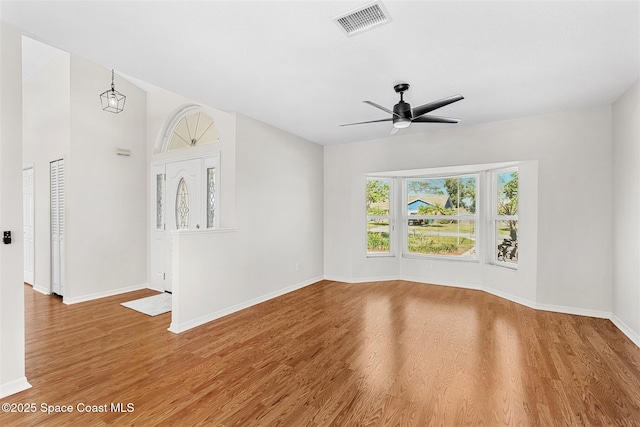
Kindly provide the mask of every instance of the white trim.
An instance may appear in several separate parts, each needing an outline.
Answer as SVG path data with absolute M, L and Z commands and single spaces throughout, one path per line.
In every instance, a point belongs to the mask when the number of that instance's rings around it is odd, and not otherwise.
M 393 253 L 387 252 L 367 252 L 366 254 L 366 258 L 393 258 L 397 256 Z
M 614 314 L 611 314 L 610 319 L 611 322 L 624 334 L 637 346 L 640 347 L 640 334 L 635 332 L 635 331 Z
M 93 300 L 117 295 L 125 293 L 130 292 L 136 291 L 144 289 L 151 289 L 148 283 L 143 283 L 143 284 L 122 288 L 101 292 L 86 295 L 78 297 L 70 298 L 66 296 L 63 297 L 63 303 L 69 305 Z
M 198 234 L 196 235 L 207 234 L 211 234 L 230 233 L 239 231 L 237 228 L 225 228 L 209 229 L 203 228 L 205 229 L 188 230 L 182 229 L 184 230 L 169 230 L 170 233 L 175 235 L 179 234 L 180 235 L 193 235 Z
M 35 243 L 36 239 L 35 230 L 35 200 L 36 196 L 35 191 L 35 180 L 36 176 L 33 164 L 30 165 L 22 170 L 23 176 L 23 209 L 24 207 L 24 176 L 25 172 L 30 171 L 31 173 L 31 199 L 30 208 L 28 213 L 30 222 L 32 224 L 33 232 L 32 238 L 33 244 L 22 250 L 29 250 L 31 262 L 29 266 L 31 270 L 30 282 L 24 281 L 33 285 L 35 282 Z M 23 221 L 23 233 L 25 230 L 25 225 Z M 23 211 L 23 218 L 25 213 Z
M 325 280 L 346 283 L 359 283 L 374 282 L 387 281 L 398 280 L 398 276 L 374 276 L 370 277 L 350 278 L 338 276 L 330 276 L 332 275 L 326 276 L 325 274 L 324 279 Z
M 530 308 L 536 310 L 540 310 L 536 302 L 525 298 L 519 297 L 497 289 L 486 286 L 484 286 L 480 289 L 483 291 L 493 295 L 516 303 Z M 552 310 L 545 310 L 548 311 L 554 311 Z M 564 313 L 564 311 L 560 311 Z
M 433 260 L 448 262 L 459 262 L 474 263 L 479 264 L 480 260 L 477 258 L 463 257 L 460 255 L 442 255 L 428 254 L 410 253 L 402 254 L 402 258 L 409 259 L 424 260 L 428 260 L 435 261 Z
M 321 277 L 316 277 L 281 289 L 249 300 L 217 311 L 177 325 L 173 320 L 168 329 L 169 331 L 177 334 L 239 311 L 291 292 L 313 284 L 324 279 Z
M 476 290 L 482 290 L 481 286 L 470 283 L 458 282 L 449 282 L 445 283 L 437 281 L 429 280 L 428 281 L 423 278 L 418 277 L 414 276 L 401 275 L 400 280 L 410 281 L 413 282 L 432 285 L 438 286 L 453 287 L 465 289 Z
M 45 287 L 37 284 L 33 284 L 35 285 L 32 285 L 33 290 L 45 295 L 51 295 L 51 291 L 49 287 Z
M 6 397 L 28 389 L 33 386 L 27 381 L 26 376 L 18 379 L 11 381 L 7 383 L 0 384 L 0 398 L 4 398 Z
M 609 312 L 584 308 L 566 306 L 562 306 L 550 304 L 537 303 L 535 307 L 537 310 L 568 314 L 575 315 L 598 318 L 610 319 L 611 313 Z

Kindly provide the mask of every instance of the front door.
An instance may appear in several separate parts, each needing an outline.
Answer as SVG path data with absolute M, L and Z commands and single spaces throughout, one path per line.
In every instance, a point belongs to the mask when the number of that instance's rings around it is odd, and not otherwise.
M 172 230 L 196 230 L 207 226 L 203 223 L 204 215 L 203 197 L 204 191 L 202 177 L 202 158 L 182 161 L 165 164 L 164 219 L 164 243 L 164 250 L 159 250 L 158 246 L 160 242 L 156 242 L 156 256 L 164 258 L 163 265 L 158 268 L 154 269 L 154 276 L 159 276 L 159 269 L 163 269 L 164 288 L 167 292 L 172 290 L 171 274 L 172 270 Z

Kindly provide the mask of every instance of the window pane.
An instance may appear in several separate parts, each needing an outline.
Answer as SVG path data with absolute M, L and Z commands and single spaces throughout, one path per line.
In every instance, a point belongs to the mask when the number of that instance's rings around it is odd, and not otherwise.
M 367 215 L 389 215 L 390 207 L 390 180 L 374 179 L 367 179 L 366 197 L 367 211 Z
M 497 215 L 518 215 L 518 171 L 516 170 L 497 174 Z
M 163 194 L 164 178 L 164 174 L 157 174 L 156 177 L 156 229 L 162 229 L 164 224 L 163 213 L 164 210 L 163 205 Z
M 367 235 L 368 245 L 367 243 L 368 252 L 376 252 L 380 253 L 385 252 L 390 252 L 390 246 L 389 241 L 390 233 L 390 229 L 388 220 L 369 220 L 367 224 Z
M 460 177 L 429 179 L 412 179 L 407 181 L 407 207 L 408 215 L 466 215 L 475 214 L 476 194 L 476 176 L 471 177 Z
M 213 228 L 215 225 L 215 168 L 207 168 L 207 228 Z
M 496 221 L 496 260 L 516 264 L 518 261 L 518 221 L 510 220 L 508 221 Z
M 430 220 L 424 220 L 420 223 L 413 222 L 409 219 L 408 230 L 408 253 L 419 254 L 458 256 L 468 258 L 475 258 L 476 254 L 476 222 L 473 220 L 463 220 L 432 219 Z

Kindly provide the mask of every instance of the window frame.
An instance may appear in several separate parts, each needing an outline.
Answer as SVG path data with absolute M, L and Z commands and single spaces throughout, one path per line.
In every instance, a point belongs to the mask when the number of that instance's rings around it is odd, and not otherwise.
M 402 227 L 402 256 L 406 258 L 425 259 L 433 259 L 466 262 L 480 262 L 481 234 L 480 216 L 481 202 L 481 184 L 482 174 L 479 172 L 464 172 L 463 173 L 411 176 L 405 176 L 402 180 L 402 210 L 403 214 L 402 218 L 403 222 Z M 408 181 L 445 179 L 456 178 L 460 179 L 474 177 L 476 194 L 475 205 L 475 213 L 471 215 L 412 215 L 410 218 L 408 207 Z M 439 220 L 474 221 L 475 225 L 475 257 L 464 257 L 457 255 L 430 254 L 409 252 L 409 219 Z
M 519 219 L 519 215 L 500 215 L 498 212 L 498 175 L 511 172 L 518 172 L 518 179 L 520 175 L 518 165 L 503 168 L 491 170 L 491 212 L 489 216 L 491 235 L 489 241 L 492 246 L 489 251 L 490 256 L 489 263 L 498 266 L 518 270 L 519 256 L 516 263 L 509 262 L 498 259 L 498 253 L 497 249 L 498 243 L 498 221 L 514 221 L 518 222 L 518 229 L 520 228 Z M 518 196 L 520 192 L 520 184 L 518 181 Z M 518 205 L 518 211 L 521 209 Z M 515 242 L 518 242 L 518 237 Z
M 396 203 L 395 196 L 396 177 L 380 176 L 366 176 L 365 187 L 365 238 L 366 256 L 367 258 L 388 257 L 396 257 L 395 207 Z M 367 184 L 369 180 L 386 181 L 389 183 L 389 215 L 369 215 L 366 204 L 366 198 Z M 371 220 L 379 220 L 382 219 L 387 219 L 389 224 L 389 252 L 369 252 L 368 237 L 369 230 L 368 225 Z

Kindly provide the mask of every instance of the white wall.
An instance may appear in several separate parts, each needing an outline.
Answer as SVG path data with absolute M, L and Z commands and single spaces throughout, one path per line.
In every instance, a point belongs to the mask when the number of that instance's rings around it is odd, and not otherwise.
M 611 221 L 612 217 L 611 178 L 611 108 L 607 106 L 473 126 L 452 127 L 442 130 L 350 144 L 325 147 L 325 276 L 352 281 L 403 276 L 415 279 L 483 288 L 540 307 L 607 316 L 611 307 Z M 536 206 L 520 210 L 531 212 L 529 224 L 532 228 L 529 247 L 520 246 L 519 268 L 514 281 L 494 267 L 482 267 L 462 262 L 366 258 L 364 179 L 365 174 L 384 171 L 419 169 L 527 160 L 529 179 L 521 178 L 520 183 L 523 188 L 521 199 L 526 204 L 524 191 L 531 193 L 531 203 L 537 191 Z M 513 282 L 511 293 L 504 286 Z M 590 201 L 598 199 L 597 208 Z M 527 226 L 522 216 L 520 226 Z
M 71 123 L 70 114 L 70 54 L 61 53 L 23 83 L 23 168 L 34 167 L 34 194 L 35 226 L 34 235 L 35 253 L 34 288 L 48 295 L 51 291 L 50 200 L 50 185 L 49 162 L 69 156 Z
M 65 302 L 72 303 L 145 287 L 147 283 L 147 178 L 146 134 L 146 93 L 139 88 L 116 76 L 115 89 L 127 96 L 124 111 L 118 114 L 102 111 L 99 95 L 110 87 L 112 71 L 72 54 L 70 67 L 71 75 L 70 109 L 71 123 L 69 158 L 65 163 L 67 174 L 67 232 L 66 287 Z M 116 155 L 117 147 L 132 150 L 129 157 Z
M 612 321 L 640 346 L 640 250 L 638 244 L 640 240 L 640 87 L 640 80 L 626 91 L 621 98 L 613 104 L 613 207 L 613 290 Z
M 66 179 L 66 259 L 64 267 L 66 272 L 64 302 L 71 303 L 101 297 L 146 286 L 147 206 L 146 96 L 144 91 L 116 76 L 116 89 L 125 94 L 127 98 L 124 111 L 118 114 L 106 112 L 101 109 L 99 94 L 110 87 L 111 71 L 78 57 L 63 52 L 42 68 L 25 82 L 24 97 L 24 144 L 23 167 L 34 166 L 35 184 L 35 289 L 47 293 L 51 292 L 50 263 L 49 161 L 65 158 Z M 131 157 L 116 156 L 116 148 L 131 149 Z
M 25 376 L 25 345 L 22 222 L 22 188 L 21 183 L 22 155 L 22 122 L 21 51 L 21 32 L 17 29 L 0 21 L 0 231 L 10 230 L 13 236 L 13 243 L 8 245 L 0 243 L 0 398 L 30 387 Z
M 322 147 L 242 115 L 237 115 L 236 144 L 236 230 L 174 232 L 174 298 L 171 331 L 179 332 L 264 300 L 315 282 L 323 278 L 323 151 Z

